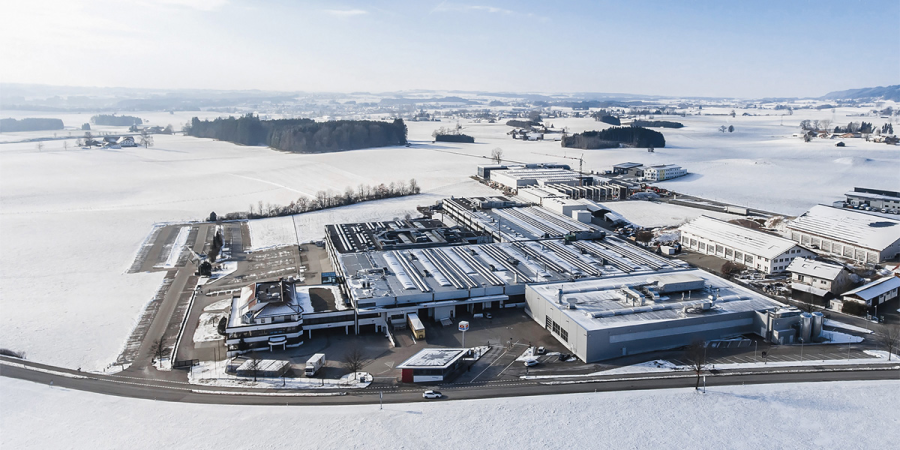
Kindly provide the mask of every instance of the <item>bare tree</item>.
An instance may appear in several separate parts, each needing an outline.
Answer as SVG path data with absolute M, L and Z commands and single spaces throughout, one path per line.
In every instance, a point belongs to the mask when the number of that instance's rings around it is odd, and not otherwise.
M 64 150 L 68 150 L 68 145 L 67 141 L 63 141 L 63 146 Z
M 706 367 L 706 350 L 705 343 L 701 340 L 697 339 L 685 348 L 685 360 L 689 363 L 690 369 L 696 373 L 696 382 L 695 389 L 699 391 L 700 377 L 702 372 Z
M 161 338 L 155 340 L 152 344 L 152 350 L 155 361 L 161 361 L 166 353 L 165 341 Z
M 42 151 L 44 146 L 44 143 L 42 142 L 37 142 L 37 143 L 36 147 L 38 151 Z
M 149 135 L 149 133 L 146 128 L 141 130 L 141 134 L 140 145 L 146 148 L 148 148 L 153 145 L 153 137 Z
M 884 326 L 883 333 L 878 333 L 876 336 L 877 340 L 886 347 L 886 350 L 889 354 L 888 360 L 891 361 L 891 356 L 894 350 L 900 348 L 900 325 L 894 324 Z
M 826 132 L 830 132 L 829 127 L 830 129 L 831 121 L 830 119 L 823 119 L 819 121 L 819 125 L 822 130 Z
M 723 125 L 719 127 L 719 131 L 723 133 L 725 133 L 727 131 L 727 127 Z
M 343 358 L 342 363 L 346 370 L 350 371 L 355 379 L 357 372 L 363 368 L 365 361 L 364 357 L 362 353 L 358 347 L 353 347 L 345 354 Z
M 494 148 L 491 153 L 491 158 L 496 164 L 500 164 L 502 161 L 503 151 L 502 149 L 498 147 L 499 148 Z

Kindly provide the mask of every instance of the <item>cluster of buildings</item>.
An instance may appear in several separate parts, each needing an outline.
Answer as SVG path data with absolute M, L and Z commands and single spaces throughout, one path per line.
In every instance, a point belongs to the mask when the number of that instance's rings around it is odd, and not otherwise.
M 862 315 L 877 311 L 878 305 L 897 296 L 895 286 L 900 280 L 880 278 L 854 289 L 860 278 L 851 273 L 840 261 L 871 266 L 897 259 L 900 255 L 900 221 L 891 216 L 891 206 L 900 201 L 900 193 L 862 188 L 856 188 L 853 192 L 847 193 L 847 202 L 838 202 L 834 206 L 816 205 L 800 216 L 786 223 L 782 235 L 748 228 L 709 217 L 703 216 L 680 227 L 682 248 L 734 262 L 767 275 L 786 273 L 790 275 L 792 297 L 796 299 L 841 311 Z
M 613 166 L 612 174 L 648 181 L 657 182 L 677 178 L 688 174 L 687 170 L 678 165 L 674 164 L 651 165 L 645 167 L 642 163 L 627 162 Z

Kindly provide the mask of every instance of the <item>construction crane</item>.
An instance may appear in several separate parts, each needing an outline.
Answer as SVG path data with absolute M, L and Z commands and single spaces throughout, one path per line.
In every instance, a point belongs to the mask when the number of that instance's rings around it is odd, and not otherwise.
M 570 159 L 579 161 L 579 175 L 580 177 L 579 182 L 581 187 L 583 187 L 584 180 L 583 179 L 583 152 L 580 157 L 576 158 L 574 157 L 570 157 L 566 155 L 562 155 L 562 158 Z M 543 155 L 557 157 L 561 156 L 557 155 L 543 153 L 531 152 L 533 153 Z

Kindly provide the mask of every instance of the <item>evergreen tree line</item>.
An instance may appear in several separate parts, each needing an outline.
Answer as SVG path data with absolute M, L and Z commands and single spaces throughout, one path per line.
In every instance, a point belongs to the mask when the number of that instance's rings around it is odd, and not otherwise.
M 261 201 L 255 206 L 251 204 L 248 212 L 240 212 L 228 213 L 220 218 L 227 220 L 250 219 L 284 216 L 355 204 L 368 201 L 420 194 L 421 188 L 413 177 L 408 183 L 404 181 L 392 182 L 387 185 L 383 183 L 375 186 L 359 184 L 356 189 L 348 186 L 343 193 L 332 191 L 318 191 L 315 197 L 311 198 L 303 196 L 285 206 L 265 204 Z
M 61 119 L 47 118 L 27 118 L 19 120 L 10 118 L 0 119 L 0 132 L 36 131 L 53 130 L 62 130 L 64 126 Z
M 517 120 L 513 119 L 506 122 L 506 125 L 509 126 L 519 128 L 530 128 L 537 124 L 529 120 Z
M 685 126 L 681 123 L 672 121 L 652 121 L 640 120 L 636 120 L 632 122 L 632 126 L 641 127 L 650 127 L 673 128 L 681 128 Z
M 872 123 L 864 122 L 850 122 L 846 127 L 836 126 L 834 129 L 833 133 L 873 133 L 877 128 Z M 893 129 L 891 124 L 887 123 L 880 128 L 880 132 L 883 134 L 893 134 Z
M 589 115 L 597 121 L 598 121 L 616 126 L 621 126 L 621 121 L 617 116 L 606 110 L 602 109 L 603 110 L 594 111 Z
M 280 150 L 302 153 L 328 152 L 407 144 L 407 128 L 402 119 L 396 119 L 392 122 L 372 121 L 350 121 L 316 122 L 310 119 L 285 119 L 264 121 L 250 114 L 240 117 L 217 118 L 211 121 L 193 118 L 190 124 L 185 127 L 185 131 L 189 136 L 209 138 L 245 145 L 266 145 Z
M 613 127 L 600 131 L 588 131 L 571 135 L 563 138 L 561 144 L 564 147 L 573 148 L 590 149 L 613 148 L 618 147 L 622 144 L 641 148 L 656 147 L 660 148 L 665 147 L 665 140 L 663 134 L 659 132 L 640 127 Z
M 101 114 L 91 117 L 90 122 L 96 125 L 115 126 L 128 126 L 139 125 L 143 123 L 142 119 L 132 116 L 127 116 L 105 115 Z

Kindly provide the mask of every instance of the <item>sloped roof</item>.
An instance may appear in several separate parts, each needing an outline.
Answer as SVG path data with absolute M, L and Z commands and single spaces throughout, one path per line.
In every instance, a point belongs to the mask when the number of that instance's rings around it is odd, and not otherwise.
M 837 278 L 843 269 L 844 270 L 843 266 L 814 260 L 805 258 L 794 258 L 787 268 L 787 271 L 829 280 L 833 280 Z
M 893 289 L 900 288 L 900 277 L 892 276 L 888 276 L 872 282 L 860 287 L 844 293 L 843 296 L 855 296 L 865 300 L 869 300 Z
M 900 239 L 900 221 L 885 217 L 863 213 L 858 211 L 821 205 L 817 205 L 787 225 L 788 229 L 816 235 L 828 239 L 847 243 L 870 249 L 881 251 Z
M 738 225 L 733 224 L 704 215 L 680 227 L 680 230 L 700 236 L 733 248 L 746 253 L 750 253 L 771 259 L 776 257 L 795 247 L 797 243 L 789 239 L 754 230 Z

